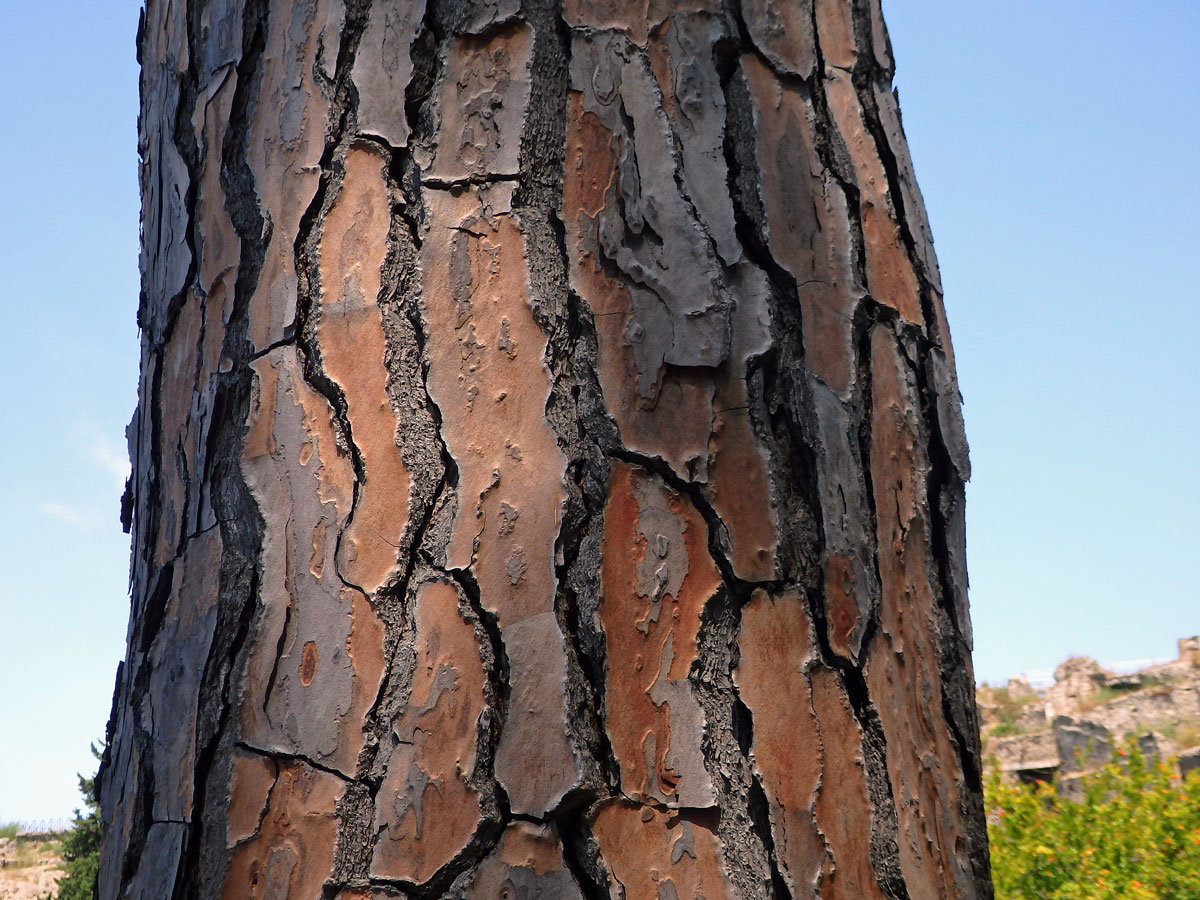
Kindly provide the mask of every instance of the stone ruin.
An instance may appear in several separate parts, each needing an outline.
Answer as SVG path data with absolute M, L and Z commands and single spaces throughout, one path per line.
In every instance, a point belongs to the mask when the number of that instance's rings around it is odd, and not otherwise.
M 1177 659 L 1130 674 L 1113 674 L 1088 657 L 1072 657 L 1056 668 L 1054 684 L 1039 693 L 1026 680 L 1014 677 L 1002 691 L 1008 710 L 1006 725 L 1020 733 L 1003 736 L 990 735 L 1000 726 L 1000 691 L 984 688 L 979 691 L 979 705 L 984 725 L 985 755 L 998 765 L 1003 776 L 1017 781 L 1054 783 L 1061 796 L 1079 797 L 1082 777 L 1111 761 L 1115 746 L 1131 735 L 1149 760 L 1174 759 L 1182 775 L 1200 768 L 1200 636 L 1179 639 Z

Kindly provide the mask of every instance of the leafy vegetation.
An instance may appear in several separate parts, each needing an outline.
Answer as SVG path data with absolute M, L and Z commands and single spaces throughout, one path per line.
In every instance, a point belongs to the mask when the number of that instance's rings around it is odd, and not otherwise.
M 991 738 L 996 738 L 1012 736 L 1022 734 L 1023 730 L 1018 723 L 1002 721 L 1000 723 L 991 728 L 987 735 Z
M 15 823 L 0 825 L 0 838 L 16 838 L 19 826 Z
M 1200 777 L 1180 778 L 1171 765 L 1148 761 L 1132 742 L 1119 750 L 1113 762 L 1083 779 L 1083 800 L 1076 802 L 1058 797 L 1050 785 L 1023 786 L 1003 782 L 996 768 L 985 786 L 996 900 L 1190 900 L 1200 897 Z

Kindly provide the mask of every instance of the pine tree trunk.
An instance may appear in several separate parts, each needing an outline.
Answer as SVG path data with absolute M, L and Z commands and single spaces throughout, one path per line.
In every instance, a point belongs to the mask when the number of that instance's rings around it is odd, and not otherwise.
M 100 784 L 106 832 L 100 898 L 607 898 L 990 898 L 970 651 L 962 513 L 967 454 L 936 261 L 890 86 L 892 59 L 877 0 L 788 2 L 552 0 L 149 0 L 140 32 L 143 223 L 140 404 L 131 425 L 132 617 Z

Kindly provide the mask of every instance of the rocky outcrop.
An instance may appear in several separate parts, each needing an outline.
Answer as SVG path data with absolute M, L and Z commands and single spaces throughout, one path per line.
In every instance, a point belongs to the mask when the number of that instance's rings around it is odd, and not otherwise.
M 1088 657 L 1072 657 L 1058 666 L 1054 674 L 1055 682 L 1043 695 L 1045 714 L 1049 718 L 1072 713 L 1094 700 L 1113 676 L 1092 659 Z

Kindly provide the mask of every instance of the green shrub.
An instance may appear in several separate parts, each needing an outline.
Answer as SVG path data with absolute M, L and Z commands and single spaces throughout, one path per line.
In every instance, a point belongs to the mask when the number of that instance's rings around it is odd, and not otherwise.
M 1021 727 L 1016 722 L 1001 721 L 1000 723 L 991 728 L 988 734 L 989 738 L 998 738 L 1018 735 L 1022 733 Z
M 1113 762 L 1083 780 L 1083 800 L 1077 803 L 1057 797 L 1052 787 L 1004 784 L 996 768 L 985 786 L 996 900 L 1195 900 L 1200 897 L 1200 776 L 1181 780 L 1170 765 L 1147 761 L 1132 742 L 1119 750 Z
M 95 777 L 87 778 L 79 775 L 79 789 L 85 800 L 86 812 L 75 810 L 71 829 L 62 836 L 62 856 L 66 873 L 60 880 L 55 894 L 42 900 L 94 900 L 102 828 L 96 791 Z M 93 744 L 92 752 L 98 759 L 101 754 Z
M 14 823 L 10 824 L 0 825 L 0 838 L 16 838 L 18 830 L 18 825 Z

